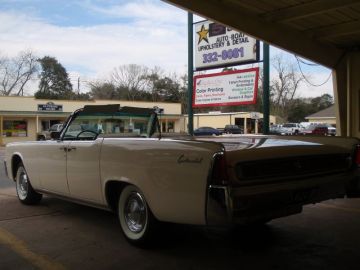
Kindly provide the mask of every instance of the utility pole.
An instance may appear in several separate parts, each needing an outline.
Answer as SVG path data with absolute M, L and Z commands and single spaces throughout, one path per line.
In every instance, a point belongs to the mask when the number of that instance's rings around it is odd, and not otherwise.
M 77 90 L 77 94 L 80 94 L 80 77 L 78 77 Z
M 193 14 L 189 12 L 188 13 L 188 133 L 193 136 L 193 110 L 192 106 L 193 100 Z

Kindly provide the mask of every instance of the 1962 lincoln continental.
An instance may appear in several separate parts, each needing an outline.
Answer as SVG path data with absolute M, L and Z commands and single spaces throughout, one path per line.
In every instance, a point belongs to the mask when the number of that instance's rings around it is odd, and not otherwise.
M 153 240 L 158 222 L 206 225 L 222 225 L 263 223 L 272 219 L 301 212 L 303 205 L 346 196 L 346 192 L 352 195 L 358 195 L 358 167 L 360 163 L 359 139 L 349 138 L 250 136 L 235 135 L 196 138 L 191 136 L 166 137 L 159 132 L 158 114 L 156 109 L 121 107 L 117 105 L 87 106 L 74 112 L 69 118 L 60 132 L 52 134 L 52 140 L 8 144 L 6 148 L 5 164 L 9 177 L 15 181 L 18 198 L 23 204 L 34 204 L 39 202 L 45 193 L 80 203 L 114 211 L 118 214 L 122 231 L 129 241 L 136 244 L 143 244 Z

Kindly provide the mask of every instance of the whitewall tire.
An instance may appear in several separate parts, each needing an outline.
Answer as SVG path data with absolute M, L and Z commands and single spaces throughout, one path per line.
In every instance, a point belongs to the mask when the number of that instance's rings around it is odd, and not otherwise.
M 145 246 L 151 243 L 153 237 L 155 233 L 157 222 L 150 210 L 144 196 L 140 190 L 136 187 L 132 185 L 128 185 L 121 192 L 118 204 L 118 215 L 122 231 L 127 240 L 133 244 L 141 246 Z
M 21 203 L 29 205 L 39 203 L 42 198 L 42 194 L 37 193 L 32 187 L 29 178 L 23 165 L 24 164 L 20 164 L 17 169 L 16 178 L 16 190 L 18 198 L 19 199 Z

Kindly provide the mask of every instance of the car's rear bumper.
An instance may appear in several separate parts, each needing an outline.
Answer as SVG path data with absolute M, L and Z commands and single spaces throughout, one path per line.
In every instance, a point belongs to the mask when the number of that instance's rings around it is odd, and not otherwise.
M 207 225 L 218 225 L 241 224 L 251 223 L 262 220 L 269 220 L 301 212 L 303 205 L 320 202 L 326 200 L 344 197 L 346 187 L 354 178 L 354 173 L 344 173 L 336 175 L 309 178 L 293 181 L 286 181 L 279 183 L 272 183 L 253 186 L 242 186 L 238 187 L 222 186 L 208 186 L 207 209 Z

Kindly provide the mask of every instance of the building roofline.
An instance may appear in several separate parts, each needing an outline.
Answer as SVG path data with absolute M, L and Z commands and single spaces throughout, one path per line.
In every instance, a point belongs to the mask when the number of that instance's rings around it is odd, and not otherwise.
M 163 104 L 182 104 L 179 102 L 171 102 L 151 101 L 133 101 L 129 100 L 111 99 L 103 99 L 83 100 L 78 100 L 58 99 L 37 99 L 33 96 L 0 96 L 0 100 L 2 98 L 25 98 L 32 99 L 37 101 L 41 101 L 64 102 L 89 102 L 94 103 L 98 101 L 105 102 L 107 101 L 112 102 L 123 102 L 142 103 L 148 103 L 152 104 L 156 103 Z

